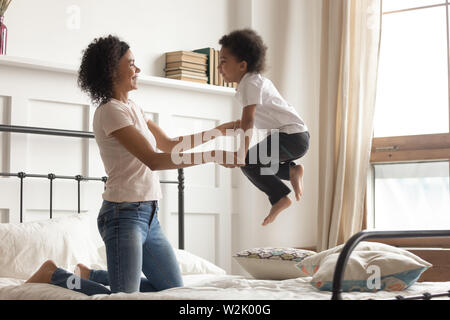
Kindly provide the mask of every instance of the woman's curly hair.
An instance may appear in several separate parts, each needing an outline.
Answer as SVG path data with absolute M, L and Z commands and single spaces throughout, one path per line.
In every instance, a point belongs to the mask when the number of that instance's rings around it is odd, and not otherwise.
M 78 85 L 81 89 L 89 94 L 93 104 L 100 105 L 109 101 L 113 95 L 113 85 L 118 65 L 120 60 L 129 48 L 128 44 L 122 41 L 116 36 L 109 35 L 109 36 L 94 39 L 84 51 L 80 67 L 78 73 Z
M 238 30 L 234 31 L 229 34 L 224 36 L 219 40 L 219 44 L 228 49 L 234 57 L 235 56 L 239 61 L 247 61 L 247 72 L 256 72 L 261 73 L 265 70 L 266 64 L 266 55 L 267 47 L 260 36 L 253 30 L 248 28 L 246 29 Z

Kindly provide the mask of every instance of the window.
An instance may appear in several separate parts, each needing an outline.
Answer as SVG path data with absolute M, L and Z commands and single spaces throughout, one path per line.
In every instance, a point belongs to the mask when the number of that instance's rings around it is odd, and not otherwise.
M 383 0 L 383 17 L 378 80 L 374 125 L 374 135 L 371 157 L 372 172 L 368 190 L 368 208 L 367 224 L 368 228 L 397 230 L 426 229 L 450 229 L 450 131 L 450 92 L 449 0 Z
M 381 164 L 374 165 L 375 185 L 375 205 L 376 211 L 382 214 L 376 214 L 374 223 L 379 228 L 385 230 L 392 229 L 396 230 L 409 229 L 439 229 L 443 226 L 450 226 L 449 175 L 449 161 L 444 162 L 407 163 Z

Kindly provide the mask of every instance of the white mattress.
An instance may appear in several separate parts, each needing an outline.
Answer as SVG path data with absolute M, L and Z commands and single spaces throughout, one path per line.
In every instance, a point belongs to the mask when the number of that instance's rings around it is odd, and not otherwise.
M 187 275 L 183 276 L 185 287 L 175 288 L 153 293 L 134 293 L 130 294 L 120 293 L 109 295 L 99 295 L 89 296 L 56 286 L 47 284 L 24 284 L 24 280 L 5 278 L 0 278 L 0 300 L 11 299 L 37 299 L 41 300 L 52 299 L 74 300 L 81 299 L 95 300 L 114 299 L 125 300 L 129 299 L 144 300 L 238 300 L 271 300 L 275 299 L 290 300 L 313 300 L 330 299 L 332 293 L 320 291 L 311 286 L 309 282 L 311 278 L 301 278 L 279 281 L 247 279 L 241 276 L 225 275 Z M 424 282 L 415 284 L 408 289 L 400 292 L 379 291 L 378 293 L 343 293 L 343 299 L 389 299 L 399 295 L 406 296 L 419 295 L 425 292 L 436 293 L 448 292 L 450 288 L 450 282 Z

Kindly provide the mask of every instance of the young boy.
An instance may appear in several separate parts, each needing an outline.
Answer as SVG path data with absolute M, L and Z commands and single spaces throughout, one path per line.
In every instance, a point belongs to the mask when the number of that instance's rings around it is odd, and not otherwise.
M 242 108 L 242 114 L 240 122 L 241 129 L 245 132 L 245 165 L 240 168 L 253 184 L 267 195 L 272 206 L 271 210 L 262 224 L 264 226 L 274 221 L 278 214 L 291 205 L 291 201 L 287 195 L 292 191 L 280 180 L 290 180 L 298 202 L 303 192 L 303 166 L 292 161 L 302 157 L 308 151 L 310 135 L 304 122 L 293 107 L 284 100 L 271 81 L 260 75 L 264 70 L 266 47 L 260 36 L 250 29 L 236 30 L 222 37 L 219 42 L 222 47 L 220 51 L 219 71 L 227 82 L 237 82 L 236 98 Z M 251 138 L 251 130 L 254 126 L 258 129 L 265 129 L 273 133 L 248 151 Z M 276 162 L 278 171 L 267 174 L 267 170 L 261 170 L 268 167 L 261 157 L 266 149 L 270 153 L 275 147 L 279 157 L 269 155 L 272 165 Z M 273 134 L 275 129 L 278 134 Z M 253 155 L 258 155 L 256 160 Z M 263 150 L 261 155 L 259 149 Z

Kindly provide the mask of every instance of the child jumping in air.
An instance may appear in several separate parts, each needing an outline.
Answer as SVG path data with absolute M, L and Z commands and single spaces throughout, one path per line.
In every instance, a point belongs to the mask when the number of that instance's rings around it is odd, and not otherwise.
M 287 180 L 291 183 L 295 193 L 296 200 L 299 201 L 303 193 L 303 166 L 293 161 L 305 155 L 309 147 L 310 136 L 306 125 L 293 106 L 286 102 L 270 80 L 261 75 L 265 66 L 266 47 L 260 36 L 250 29 L 244 29 L 231 32 L 220 39 L 219 43 L 222 47 L 220 51 L 220 59 L 218 69 L 226 82 L 237 82 L 238 85 L 235 96 L 242 108 L 240 127 L 245 133 L 245 166 L 240 166 L 243 172 L 253 184 L 267 195 L 272 207 L 262 224 L 264 226 L 274 221 L 278 214 L 291 205 L 291 201 L 287 195 L 292 191 L 280 180 Z M 265 129 L 273 133 L 249 150 L 253 127 L 260 129 Z M 262 155 L 270 158 L 272 168 L 275 161 L 278 171 L 267 173 L 267 161 L 263 161 Z M 270 154 L 274 149 L 278 151 L 278 158 Z M 251 155 L 257 155 L 256 159 Z

